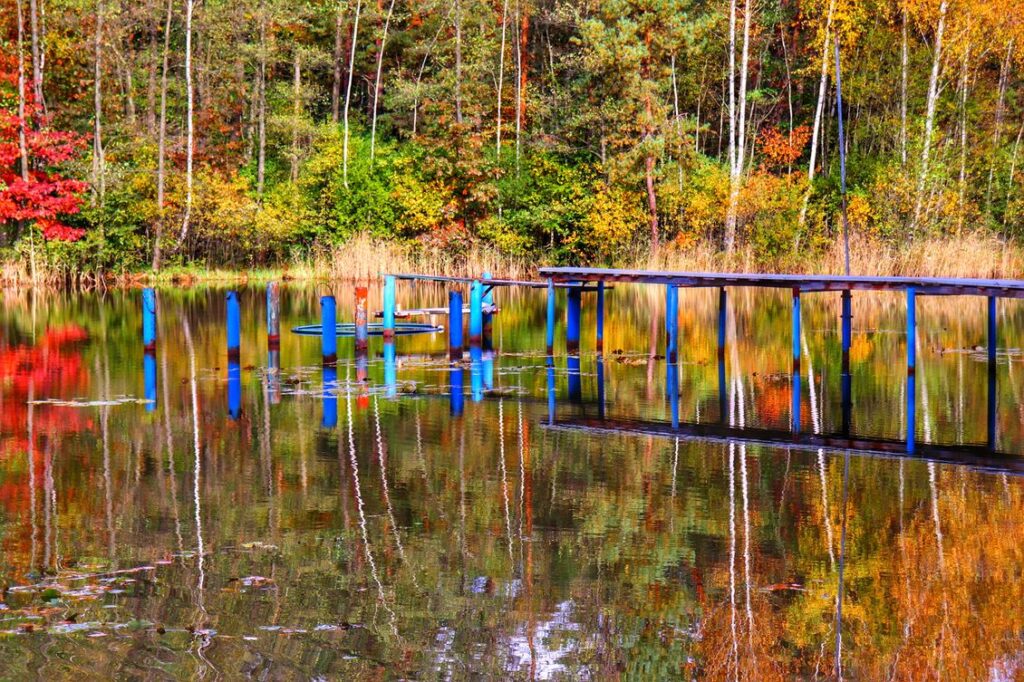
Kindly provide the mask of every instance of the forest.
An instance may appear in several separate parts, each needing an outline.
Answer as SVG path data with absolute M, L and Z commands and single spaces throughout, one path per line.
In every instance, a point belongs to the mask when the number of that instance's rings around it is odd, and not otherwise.
M 1024 129 L 1020 68 L 1024 62 L 1024 6 L 1004 0 L 421 0 L 310 0 L 293 4 L 276 0 L 4 0 L 0 21 L 0 258 L 9 277 L 148 272 L 177 267 L 249 269 L 311 262 L 326 253 L 345 263 L 345 244 L 401 249 L 457 262 L 482 253 L 519 263 L 631 263 L 659 254 L 701 253 L 720 265 L 739 254 L 754 267 L 826 268 L 842 233 L 839 121 L 844 122 L 847 222 L 861 259 L 922 248 L 956 263 L 1017 253 L 1024 230 L 1020 148 Z M 842 108 L 837 107 L 837 75 L 841 76 Z

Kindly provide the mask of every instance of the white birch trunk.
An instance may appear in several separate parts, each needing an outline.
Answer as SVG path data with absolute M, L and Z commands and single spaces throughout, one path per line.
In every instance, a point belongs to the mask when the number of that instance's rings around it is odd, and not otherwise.
M 911 232 L 916 232 L 921 213 L 929 168 L 931 144 L 938 94 L 938 83 L 941 67 L 942 40 L 945 28 L 945 20 L 948 7 L 948 0 L 941 0 L 937 24 L 932 66 L 927 99 L 926 114 L 921 157 L 921 165 L 918 178 L 914 216 Z
M 371 166 L 375 157 L 375 143 L 378 113 L 378 103 L 379 95 L 382 89 L 382 68 L 384 55 L 390 22 L 392 18 L 395 4 L 395 0 L 390 0 L 389 7 L 382 33 L 382 38 L 378 54 L 374 87 L 372 110 L 370 156 Z
M 348 170 L 349 148 L 350 131 L 349 116 L 354 69 L 354 64 L 358 39 L 358 29 L 361 12 L 361 0 L 357 0 L 357 4 L 353 26 L 349 65 L 344 107 L 343 123 L 344 127 L 343 154 L 343 184 L 348 190 Z

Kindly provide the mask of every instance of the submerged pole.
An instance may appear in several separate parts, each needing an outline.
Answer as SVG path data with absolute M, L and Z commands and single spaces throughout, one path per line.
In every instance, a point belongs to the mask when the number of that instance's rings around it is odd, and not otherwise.
M 462 315 L 463 307 L 462 291 L 452 290 L 449 294 L 448 329 L 449 349 L 449 357 L 452 362 L 458 361 L 462 359 L 463 351 L 463 319 Z
M 666 286 L 666 330 L 667 334 L 666 351 L 667 362 L 676 364 L 678 356 L 678 289 L 673 285 L 670 284 Z
M 279 346 L 280 336 L 280 296 L 279 283 L 275 281 L 268 283 L 266 289 L 266 317 L 268 348 L 276 350 Z
M 239 420 L 241 413 L 241 367 L 236 354 L 233 358 L 229 358 L 228 367 L 228 410 L 229 418 L 233 421 Z
M 997 385 L 997 299 L 993 296 L 988 296 L 988 327 L 987 331 L 988 353 L 987 361 L 988 377 L 987 426 L 987 446 L 990 451 L 994 451 L 996 447 Z
M 567 319 L 566 342 L 567 352 L 570 354 L 578 354 L 580 347 L 581 298 L 581 288 L 578 286 L 573 286 L 568 289 L 567 296 Z
M 719 421 L 724 424 L 728 416 L 726 378 L 725 356 L 727 336 L 726 332 L 727 294 L 725 287 L 720 287 L 719 292 L 718 321 L 717 356 L 718 372 Z
M 801 332 L 801 310 L 800 291 L 799 287 L 793 287 L 792 292 L 792 350 L 791 429 L 794 434 L 799 434 L 801 427 L 801 391 L 800 387 L 801 379 L 801 370 L 800 366 L 801 354 L 800 344 Z
M 324 366 L 334 366 L 337 361 L 337 333 L 336 304 L 335 297 L 331 295 L 321 297 L 321 332 L 322 362 Z
M 396 281 L 394 276 L 390 275 L 385 276 L 383 291 L 383 338 L 390 339 L 394 337 L 395 329 L 396 295 Z
M 556 305 L 555 290 L 553 280 L 549 279 L 547 290 L 547 313 L 546 336 L 546 355 L 553 356 L 556 318 Z
M 567 372 L 568 394 L 570 403 L 580 403 L 582 399 L 581 364 L 580 358 L 578 354 L 572 354 L 567 357 Z
M 368 324 L 367 301 L 367 287 L 355 287 L 355 350 L 365 352 L 368 347 Z
M 147 350 L 144 354 L 143 365 L 144 370 L 145 408 L 146 412 L 154 412 L 157 407 L 157 368 L 155 352 Z
M 470 349 L 471 367 L 470 371 L 471 375 L 471 394 L 473 402 L 482 402 L 484 395 L 483 351 L 479 345 L 471 345 Z
M 907 403 L 907 416 L 906 443 L 907 453 L 915 453 L 916 425 L 916 326 L 916 293 L 914 287 L 907 287 L 907 332 L 906 337 L 907 371 L 908 376 L 906 397 Z
M 450 369 L 449 374 L 450 402 L 450 413 L 454 416 L 462 416 L 464 409 L 464 397 L 463 393 L 464 381 L 464 371 L 461 366 L 457 365 Z
M 144 350 L 148 352 L 154 352 L 156 348 L 157 335 L 156 318 L 156 294 L 154 288 L 144 288 L 142 296 L 143 318 L 143 326 L 142 333 Z
M 672 428 L 678 428 L 680 423 L 679 396 L 679 380 L 678 365 L 673 362 L 667 363 L 666 377 L 671 416 Z
M 842 354 L 841 395 L 842 431 L 843 435 L 849 435 L 851 427 L 852 401 L 852 378 L 850 360 L 850 350 L 852 339 L 852 293 L 849 289 L 842 292 L 841 338 Z
M 549 355 L 546 361 L 546 376 L 548 407 L 548 424 L 553 425 L 555 420 L 556 408 L 556 378 L 553 358 Z
M 229 291 L 226 296 L 227 351 L 229 359 L 233 359 L 237 360 L 240 356 L 240 309 L 237 291 Z
M 597 283 L 596 300 L 596 351 L 599 355 L 603 355 L 604 320 L 605 298 L 605 283 L 602 281 Z
M 336 427 L 338 415 L 338 399 L 337 370 L 334 365 L 324 365 L 322 369 L 322 389 L 323 409 L 322 420 L 321 424 L 322 428 L 332 429 Z
M 477 346 L 481 344 L 483 333 L 483 286 L 480 280 L 476 280 L 471 283 L 470 296 L 470 336 L 469 340 L 471 346 Z
M 395 343 L 391 340 L 386 340 L 383 347 L 384 367 L 384 380 L 387 398 L 393 398 L 397 396 L 397 373 L 396 352 Z

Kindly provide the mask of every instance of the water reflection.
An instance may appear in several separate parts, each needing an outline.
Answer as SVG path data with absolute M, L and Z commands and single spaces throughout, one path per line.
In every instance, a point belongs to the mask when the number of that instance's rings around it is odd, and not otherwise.
M 725 307 L 718 292 L 679 292 L 678 362 L 665 362 L 664 293 L 618 287 L 606 300 L 605 355 L 591 349 L 593 310 L 583 305 L 579 355 L 545 354 L 544 295 L 498 291 L 492 350 L 471 348 L 464 361 L 449 365 L 443 337 L 404 337 L 353 356 L 342 339 L 338 367 L 322 367 L 320 344 L 284 332 L 278 350 L 265 352 L 263 290 L 239 292 L 241 352 L 224 385 L 224 293 L 161 291 L 161 329 L 175 329 L 140 367 L 137 296 L 56 297 L 44 314 L 27 299 L 9 299 L 0 327 L 0 536 L 4 585 L 0 648 L 11 677 L 32 675 L 217 676 L 592 677 L 782 679 L 818 677 L 1012 679 L 1022 671 L 1020 602 L 1024 497 L 1021 458 L 986 455 L 995 419 L 1000 450 L 1021 453 L 1016 311 L 1004 309 L 995 386 L 987 348 L 964 348 L 963 338 L 982 338 L 987 317 L 923 300 L 916 374 L 904 373 L 901 307 L 856 301 L 849 344 L 842 339 L 840 301 L 803 300 L 799 404 L 793 404 L 789 298 L 736 292 Z M 316 319 L 320 297 L 310 288 L 283 286 L 284 328 Z M 410 307 L 444 299 L 441 290 L 423 288 L 402 303 Z M 895 459 L 861 454 L 863 441 L 892 445 Z M 917 457 L 903 453 L 906 432 L 917 432 Z M 797 435 L 791 427 L 797 409 L 804 420 Z

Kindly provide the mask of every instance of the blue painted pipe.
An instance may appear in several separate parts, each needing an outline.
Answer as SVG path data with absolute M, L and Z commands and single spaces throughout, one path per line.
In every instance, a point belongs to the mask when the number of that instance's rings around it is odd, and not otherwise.
M 335 296 L 327 295 L 320 298 L 321 309 L 321 335 L 322 361 L 324 365 L 334 365 L 337 360 L 337 321 Z
M 679 401 L 679 380 L 678 365 L 671 362 L 667 364 L 666 377 L 668 392 L 668 399 L 670 404 L 671 414 L 671 420 L 673 428 L 678 428 L 680 420 Z
M 849 354 L 852 341 L 852 293 L 849 291 L 842 291 L 841 337 L 842 359 L 842 368 L 843 373 L 850 373 L 850 358 Z
M 724 424 L 728 417 L 728 400 L 726 384 L 726 375 L 725 354 L 727 339 L 727 327 L 726 323 L 727 305 L 727 293 L 725 287 L 720 287 L 719 292 L 718 323 L 717 354 L 718 372 L 719 421 Z
M 666 357 L 668 362 L 673 363 L 677 362 L 678 356 L 678 289 L 673 285 L 666 285 L 666 331 L 667 335 L 666 348 Z
M 157 407 L 157 367 L 155 355 L 149 351 L 144 354 L 144 382 L 145 408 L 147 412 L 154 412 Z
M 907 429 L 906 440 L 908 453 L 915 453 L 916 427 L 916 312 L 916 292 L 914 287 L 907 287 L 907 326 L 906 343 L 908 380 L 906 397 L 907 403 Z
M 241 368 L 240 364 L 237 360 L 233 359 L 228 361 L 228 414 L 231 420 L 238 420 L 241 414 Z
M 471 368 L 471 394 L 473 402 L 479 402 L 483 400 L 484 394 L 483 359 L 483 350 L 478 346 L 472 344 L 470 348 Z
M 142 294 L 143 320 L 143 328 L 142 332 L 144 349 L 148 351 L 155 351 L 157 339 L 156 296 L 154 288 L 144 288 Z
M 596 350 L 598 354 L 603 354 L 604 320 L 605 294 L 605 282 L 598 282 L 596 296 Z
M 449 354 L 450 360 L 455 361 L 462 359 L 463 349 L 463 318 L 462 314 L 463 306 L 463 300 L 461 291 L 454 290 L 449 292 L 448 334 L 449 340 Z
M 279 346 L 280 330 L 280 297 L 279 284 L 276 282 L 268 282 L 266 290 L 266 317 L 268 345 L 269 348 L 275 349 Z
M 553 281 L 549 278 L 547 292 L 547 311 L 546 334 L 546 352 L 548 356 L 553 355 L 556 318 L 556 305 L 555 290 Z
M 570 354 L 578 354 L 580 346 L 581 302 L 581 289 L 577 286 L 573 286 L 568 289 L 567 298 L 567 321 L 566 340 L 567 352 Z
M 718 324 L 717 351 L 720 357 L 724 357 L 727 339 L 727 327 L 726 323 L 727 307 L 727 294 L 726 290 L 723 286 L 719 291 Z
M 384 330 L 383 334 L 386 339 L 394 336 L 395 324 L 396 300 L 396 281 L 394 276 L 389 275 L 385 277 L 383 292 L 383 324 Z
M 394 342 L 385 340 L 383 349 L 384 363 L 384 374 L 386 393 L 386 397 L 393 398 L 397 396 L 397 374 L 396 351 Z
M 997 386 L 997 346 L 998 342 L 997 329 L 997 299 L 991 295 L 988 299 L 988 328 L 987 332 L 988 350 L 988 378 L 987 423 L 987 446 L 990 451 L 995 451 L 996 447 Z
M 455 366 L 449 371 L 450 393 L 450 413 L 454 416 L 462 416 L 464 409 L 464 397 L 463 393 L 464 381 L 463 369 L 459 366 Z
M 799 433 L 801 428 L 801 369 L 800 365 L 801 355 L 800 339 L 801 335 L 801 316 L 800 293 L 799 288 L 794 287 L 792 293 L 792 357 L 791 428 L 794 434 Z
M 579 355 L 574 354 L 567 357 L 568 398 L 571 403 L 578 403 L 582 401 L 582 393 L 581 374 L 580 359 Z
M 799 371 L 794 371 L 792 375 L 792 381 L 791 394 L 792 398 L 791 413 L 791 429 L 794 434 L 799 434 L 801 430 L 801 377 Z
M 338 418 L 337 371 L 335 366 L 331 365 L 325 365 L 322 370 L 322 383 L 323 411 L 321 424 L 322 428 L 332 429 L 336 427 Z
M 240 350 L 240 311 L 238 295 L 236 291 L 229 291 L 226 296 L 227 350 L 229 357 L 239 358 Z
M 483 284 L 478 280 L 471 283 L 470 296 L 470 342 L 471 346 L 481 344 L 483 333 L 483 315 L 482 311 L 483 301 Z

